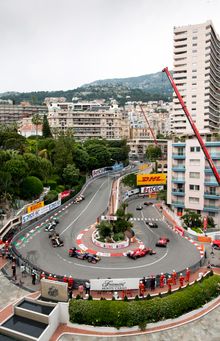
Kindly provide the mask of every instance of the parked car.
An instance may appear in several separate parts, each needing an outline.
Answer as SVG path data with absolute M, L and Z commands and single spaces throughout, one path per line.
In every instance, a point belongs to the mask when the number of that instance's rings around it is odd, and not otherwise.
M 133 251 L 129 251 L 127 254 L 128 257 L 134 259 L 135 261 L 135 259 L 143 257 L 147 255 L 147 254 L 152 255 L 156 253 L 156 252 L 149 248 L 147 248 L 139 249 L 141 248 L 137 249 Z
M 74 247 L 72 248 L 70 248 L 68 252 L 70 257 L 74 257 L 78 259 L 87 260 L 89 262 L 93 263 L 97 263 L 100 259 L 100 257 L 94 254 L 89 253 L 85 252 L 81 252 L 83 251 L 77 249 Z
M 169 242 L 169 238 L 162 236 L 164 237 L 160 237 L 160 238 L 156 244 L 154 244 L 158 247 L 166 247 L 168 242 Z
M 59 247 L 64 246 L 64 243 L 62 239 L 60 238 L 59 233 L 58 233 L 54 231 L 54 232 L 49 235 L 49 237 L 51 240 L 52 246 L 55 247 Z
M 214 240 L 212 243 L 212 247 L 217 250 L 220 250 L 220 240 Z
M 158 228 L 158 224 L 153 222 L 146 221 L 146 225 L 147 225 L 152 228 Z
M 136 207 L 136 210 L 142 210 L 143 208 L 143 206 L 139 205 Z

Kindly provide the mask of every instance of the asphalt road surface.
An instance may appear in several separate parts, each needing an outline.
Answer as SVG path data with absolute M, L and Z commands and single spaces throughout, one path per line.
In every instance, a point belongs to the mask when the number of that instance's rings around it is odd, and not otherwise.
M 180 271 L 200 260 L 200 255 L 197 249 L 189 242 L 172 231 L 164 221 L 154 206 L 144 206 L 142 211 L 136 211 L 136 205 L 143 204 L 144 199 L 135 199 L 129 202 L 128 211 L 133 213 L 133 227 L 137 237 L 143 241 L 146 246 L 154 249 L 157 253 L 153 256 L 148 255 L 135 261 L 126 257 L 102 257 L 101 261 L 96 264 L 92 264 L 85 261 L 68 257 L 68 249 L 76 245 L 75 240 L 80 231 L 88 227 L 96 221 L 96 219 L 107 207 L 111 189 L 112 179 L 110 176 L 97 179 L 87 187 L 84 193 L 85 199 L 79 203 L 72 205 L 61 214 L 59 223 L 56 228 L 64 241 L 64 247 L 57 248 L 53 248 L 48 237 L 48 233 L 42 229 L 37 231 L 19 250 L 22 255 L 37 266 L 50 273 L 62 275 L 71 275 L 75 278 L 85 279 L 98 278 L 133 278 L 168 272 L 169 274 L 173 269 Z M 159 248 L 154 246 L 160 236 L 165 236 L 170 239 L 167 248 Z M 159 227 L 156 229 L 149 228 L 146 224 L 146 219 L 156 221 Z

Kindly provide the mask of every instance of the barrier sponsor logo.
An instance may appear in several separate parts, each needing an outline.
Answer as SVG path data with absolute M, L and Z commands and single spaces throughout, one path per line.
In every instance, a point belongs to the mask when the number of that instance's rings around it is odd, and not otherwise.
M 137 174 L 137 185 L 159 185 L 166 184 L 166 174 L 162 173 L 157 173 L 159 174 Z
M 150 186 L 146 187 L 141 187 L 141 193 L 146 193 L 146 194 L 150 193 L 148 194 L 156 193 L 164 189 L 164 186 Z
M 90 279 L 91 286 L 91 290 L 106 291 L 114 291 L 132 289 L 138 289 L 140 279 L 138 278 L 125 278 L 121 279 Z
M 68 301 L 68 293 L 67 288 L 68 284 L 64 282 L 61 282 L 44 279 L 41 279 L 41 283 L 40 281 L 41 287 L 41 296 L 48 299 L 51 299 L 59 301 L 64 301 L 64 302 Z
M 61 201 L 60 199 L 56 201 L 47 205 L 37 210 L 30 213 L 26 214 L 22 216 L 22 224 L 24 224 L 52 210 L 60 206 L 61 205 Z
M 101 217 L 101 221 L 116 221 L 117 220 L 117 216 L 109 216 L 111 215 L 107 216 L 102 215 Z
M 40 202 L 35 203 L 27 207 L 27 213 L 30 213 L 40 208 L 44 207 L 44 201 L 40 201 Z

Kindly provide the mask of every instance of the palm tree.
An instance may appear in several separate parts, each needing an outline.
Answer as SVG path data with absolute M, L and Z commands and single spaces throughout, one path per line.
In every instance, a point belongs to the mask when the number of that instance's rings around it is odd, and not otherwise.
M 32 122 L 35 126 L 36 136 L 38 135 L 38 127 L 41 123 L 42 125 L 42 119 L 38 113 L 36 114 L 34 114 L 32 118 Z

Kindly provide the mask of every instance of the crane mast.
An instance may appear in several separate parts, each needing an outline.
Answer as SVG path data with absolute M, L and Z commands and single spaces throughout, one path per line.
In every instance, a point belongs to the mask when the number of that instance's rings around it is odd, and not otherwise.
M 158 145 L 158 143 L 152 128 L 151 127 L 146 115 L 146 113 L 145 113 L 143 108 L 141 104 L 139 105 L 142 113 L 148 126 L 154 141 L 155 145 Z
M 195 124 L 191 116 L 181 95 L 180 94 L 178 89 L 168 69 L 168 66 L 161 71 L 165 72 L 168 78 L 175 93 L 178 98 L 183 110 L 184 111 L 189 122 L 201 147 L 205 156 L 214 175 L 219 185 L 220 185 L 220 176 L 209 153 Z

